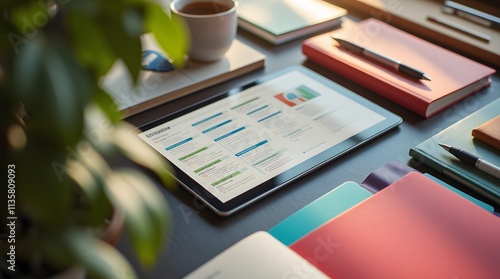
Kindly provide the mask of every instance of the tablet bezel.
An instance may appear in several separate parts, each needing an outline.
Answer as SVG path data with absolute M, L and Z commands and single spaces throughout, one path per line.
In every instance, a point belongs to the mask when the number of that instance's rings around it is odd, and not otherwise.
M 201 185 L 175 165 L 175 164 L 164 157 L 172 167 L 174 176 L 179 183 L 181 185 L 198 198 L 206 205 L 216 213 L 221 216 L 228 216 L 259 199 L 283 187 L 294 180 L 307 174 L 362 144 L 398 126 L 402 121 L 401 117 L 396 115 L 332 81 L 302 66 L 294 66 L 267 75 L 249 83 L 221 93 L 213 97 L 165 116 L 137 128 L 143 132 L 199 109 L 208 105 L 226 98 L 230 98 L 237 94 L 243 94 L 246 89 L 262 84 L 288 72 L 297 71 L 333 89 L 340 94 L 341 94 L 382 116 L 386 119 L 341 142 L 272 178 L 260 184 L 232 199 L 224 203 L 210 193 Z

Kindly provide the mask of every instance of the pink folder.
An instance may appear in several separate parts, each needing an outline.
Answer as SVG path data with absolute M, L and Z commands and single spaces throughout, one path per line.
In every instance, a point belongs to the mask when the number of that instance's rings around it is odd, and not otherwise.
M 292 249 L 330 277 L 338 279 L 395 278 L 445 278 L 498 279 L 500 275 L 500 218 L 464 198 L 441 186 L 420 173 L 412 172 L 366 200 L 323 225 L 291 245 Z

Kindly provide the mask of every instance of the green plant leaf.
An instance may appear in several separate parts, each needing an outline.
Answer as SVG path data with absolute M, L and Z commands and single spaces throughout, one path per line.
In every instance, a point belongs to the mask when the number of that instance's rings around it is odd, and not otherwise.
M 84 148 L 86 150 L 81 151 L 77 160 L 83 164 L 94 176 L 97 180 L 105 181 L 107 176 L 112 172 L 112 170 L 105 159 L 101 155 L 96 149 L 92 148 L 92 143 L 88 141 L 89 147 Z
M 124 10 L 122 17 L 122 23 L 126 32 L 129 36 L 133 36 L 138 37 L 144 33 L 144 23 L 142 6 L 135 4 L 129 4 Z M 143 3 L 138 2 L 141 4 Z
M 172 190 L 176 183 L 172 175 L 173 171 L 167 161 L 137 136 L 137 129 L 129 124 L 122 122 L 116 128 L 111 141 L 132 161 L 144 167 L 153 171 L 161 180 L 164 186 Z
M 109 44 L 111 49 L 115 51 L 116 56 L 124 62 L 128 69 L 134 82 L 137 82 L 142 65 L 141 64 L 141 55 L 142 49 L 140 37 L 136 34 L 129 34 L 123 25 L 123 21 L 127 20 L 126 16 L 129 11 L 127 7 L 123 7 L 123 5 L 116 5 L 111 8 L 104 5 L 101 7 L 105 7 L 105 13 L 98 18 L 99 26 L 100 26 L 108 44 Z
M 88 225 L 94 227 L 102 226 L 105 222 L 104 222 L 111 214 L 112 208 L 104 190 L 105 186 L 105 182 L 103 178 L 100 177 L 98 173 L 89 169 L 81 162 L 74 160 L 69 162 L 67 166 L 68 174 L 80 187 L 82 196 L 79 200 L 79 207 L 82 207 L 82 214 L 78 214 L 77 218 L 80 218 L 82 224 Z
M 141 263 L 146 266 L 152 265 L 155 261 L 158 254 L 161 250 L 165 239 L 170 221 L 170 215 L 164 199 L 158 188 L 145 176 L 141 173 L 135 170 L 126 170 L 116 171 L 108 177 L 108 185 L 109 195 L 115 207 L 124 213 L 125 217 L 125 226 L 131 238 L 135 250 Z
M 81 11 L 70 10 L 70 12 L 67 17 L 65 17 L 67 25 L 72 41 L 72 48 L 76 56 L 83 65 L 94 71 L 96 80 L 105 75 L 116 61 L 117 57 L 108 44 L 104 33 L 91 14 L 79 12 Z
M 49 2 L 43 2 L 31 1 L 26 1 L 20 5 L 12 11 L 12 21 L 20 33 L 19 35 L 29 39 L 33 38 L 39 31 L 39 29 L 43 28 L 48 22 L 53 13 L 47 6 L 42 4 Z
M 162 49 L 172 57 L 174 66 L 177 68 L 183 67 L 185 63 L 185 55 L 187 52 L 189 45 L 189 38 L 187 28 L 182 20 L 176 16 L 168 16 L 161 6 L 150 2 L 147 6 L 146 19 L 146 30 L 152 33 Z
M 26 102 L 36 102 L 36 92 L 39 91 L 39 84 L 43 82 L 43 76 L 39 73 L 43 73 L 43 63 L 42 58 L 44 51 L 44 41 L 39 39 L 33 39 L 19 54 L 15 56 L 14 60 L 13 71 L 14 82 L 20 94 L 19 101 Z
M 117 123 L 123 118 L 123 114 L 119 111 L 116 103 L 114 100 L 107 92 L 100 88 L 97 88 L 93 97 L 94 103 L 94 104 L 98 106 L 103 113 L 111 122 L 116 124 Z
M 71 255 L 78 260 L 78 263 L 83 266 L 92 278 L 105 279 L 114 279 L 118 278 L 122 279 L 132 279 L 137 278 L 136 274 L 127 261 L 115 248 L 104 242 L 97 239 L 84 231 L 78 230 L 72 230 L 67 233 L 63 239 Z
M 28 218 L 33 218 L 47 229 L 50 228 L 59 228 L 71 222 L 72 214 L 74 183 L 66 177 L 65 158 L 66 154 L 54 147 L 53 143 L 41 138 L 34 136 L 30 137 L 27 146 L 20 152 L 16 154 L 15 162 L 16 164 L 16 180 L 18 184 L 24 186 L 16 188 L 16 194 L 22 203 L 24 208 L 28 213 Z M 54 200 L 58 202 L 48 202 Z
M 80 138 L 83 125 L 83 108 L 89 101 L 92 94 L 89 77 L 76 61 L 67 48 L 61 46 L 57 40 L 50 40 L 38 35 L 24 48 L 20 52 L 16 57 L 14 72 L 15 83 L 20 93 L 20 101 L 24 103 L 30 118 L 29 128 L 64 145 L 75 145 Z

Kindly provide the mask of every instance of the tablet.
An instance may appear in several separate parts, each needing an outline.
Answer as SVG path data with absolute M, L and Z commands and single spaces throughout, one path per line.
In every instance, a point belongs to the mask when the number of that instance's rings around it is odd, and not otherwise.
M 337 84 L 302 66 L 295 66 L 268 75 L 253 82 L 220 94 L 213 98 L 191 106 L 140 127 L 139 137 L 166 158 L 173 167 L 174 175 L 180 184 L 197 197 L 221 217 L 229 215 L 274 191 L 371 139 L 399 125 L 401 118 Z

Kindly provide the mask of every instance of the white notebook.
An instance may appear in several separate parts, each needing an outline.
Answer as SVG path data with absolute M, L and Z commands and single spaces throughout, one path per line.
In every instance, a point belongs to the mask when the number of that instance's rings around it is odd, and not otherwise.
M 208 278 L 212 279 L 233 278 L 243 279 L 266 278 L 329 278 L 308 262 L 268 233 L 269 232 L 260 231 L 254 233 L 233 245 L 185 277 L 187 279 L 191 279 Z
M 249 46 L 238 40 L 234 40 L 229 50 L 221 60 L 215 62 L 205 63 L 197 62 L 188 60 L 184 68 L 170 72 L 141 71 L 138 85 L 134 86 L 131 78 L 123 62 L 117 62 L 103 79 L 101 85 L 107 92 L 109 92 L 117 104 L 119 110 L 123 113 L 125 117 L 138 113 L 163 103 L 168 102 L 186 95 L 241 75 L 254 70 L 264 67 L 265 63 L 265 55 Z M 143 48 L 147 49 L 158 50 L 159 48 L 153 38 L 147 35 L 143 37 Z

